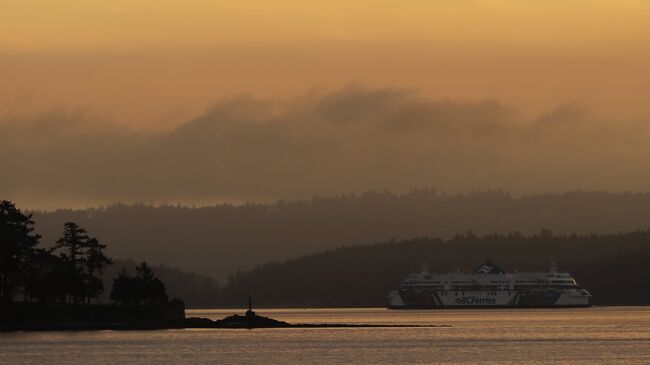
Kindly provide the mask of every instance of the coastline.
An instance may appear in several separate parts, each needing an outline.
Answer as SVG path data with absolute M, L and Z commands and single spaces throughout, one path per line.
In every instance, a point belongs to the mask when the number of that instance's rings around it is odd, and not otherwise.
M 181 329 L 244 329 L 267 328 L 361 328 L 384 327 L 445 327 L 436 325 L 402 324 L 333 323 L 290 323 L 259 315 L 250 309 L 242 315 L 227 315 L 221 319 L 211 319 L 199 316 L 187 317 L 182 301 L 172 301 L 164 304 L 145 306 L 124 306 L 93 304 L 46 304 L 20 303 L 4 304 L 0 310 L 0 332 L 33 331 L 95 331 L 104 330 L 127 331 Z
M 403 324 L 362 324 L 340 323 L 304 323 L 290 324 L 285 322 L 275 325 L 261 325 L 233 324 L 223 323 L 205 318 L 199 318 L 193 317 L 182 320 L 170 321 L 146 321 L 124 322 L 100 323 L 26 323 L 10 325 L 0 325 L 0 332 L 16 332 L 20 331 L 29 332 L 68 331 L 101 331 L 105 330 L 118 331 L 170 330 L 171 329 L 258 329 L 281 328 L 401 328 L 439 328 L 452 327 L 449 325 L 425 325 Z

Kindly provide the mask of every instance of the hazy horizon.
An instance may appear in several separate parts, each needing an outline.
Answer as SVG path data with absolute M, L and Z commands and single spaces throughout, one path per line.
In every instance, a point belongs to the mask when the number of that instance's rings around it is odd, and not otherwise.
M 430 99 L 413 89 L 371 89 L 352 83 L 332 92 L 310 92 L 290 101 L 281 102 L 245 96 L 228 99 L 215 104 L 203 114 L 171 130 L 154 132 L 127 128 L 108 122 L 100 122 L 85 113 L 54 112 L 34 117 L 4 118 L 0 124 L 6 142 L 1 146 L 0 165 L 8 178 L 0 181 L 0 190 L 6 197 L 31 210 L 89 206 L 119 202 L 149 202 L 205 205 L 220 202 L 268 201 L 359 193 L 369 190 L 407 191 L 414 188 L 431 187 L 452 192 L 500 188 L 515 195 L 583 190 L 612 191 L 646 191 L 650 183 L 650 173 L 646 169 L 645 146 L 650 137 L 650 124 L 644 120 L 604 121 L 579 104 L 565 104 L 532 118 L 527 118 L 514 107 L 493 99 L 470 102 Z
M 143 0 L 85 1 L 8 0 L 0 13 L 0 143 L 0 194 L 27 209 L 94 206 L 114 202 L 151 202 L 205 205 L 217 202 L 269 201 L 388 189 L 394 191 L 433 187 L 452 192 L 494 188 L 518 194 L 580 190 L 619 191 L 647 191 L 650 184 L 646 146 L 650 140 L 650 110 L 647 106 L 650 56 L 650 3 L 639 0 L 488 2 L 470 0 L 396 3 L 385 1 L 331 1 L 320 5 L 293 0 L 213 3 L 201 0 L 148 2 Z
M 48 206 L 43 204 L 34 206 L 21 205 L 19 200 L 16 205 L 27 212 L 38 213 L 53 213 L 59 211 L 89 211 L 119 206 L 133 207 L 138 206 L 157 208 L 172 207 L 186 209 L 197 209 L 218 207 L 223 206 L 242 207 L 254 205 L 272 206 L 282 202 L 290 204 L 295 203 L 306 203 L 321 200 L 333 200 L 348 197 L 362 197 L 367 194 L 387 194 L 393 196 L 407 196 L 414 192 L 431 191 L 447 195 L 454 198 L 458 196 L 489 193 L 493 192 L 506 195 L 514 199 L 522 199 L 547 196 L 560 196 L 564 194 L 582 193 L 589 194 L 624 194 L 643 195 L 650 194 L 650 189 L 633 191 L 629 190 L 614 191 L 578 189 L 553 192 L 530 192 L 518 194 L 514 194 L 504 189 L 494 188 L 452 191 L 430 187 L 426 188 L 413 188 L 401 191 L 385 189 L 358 191 L 352 191 L 347 193 L 324 195 L 315 194 L 288 198 L 283 197 L 253 200 L 255 199 L 231 200 L 171 201 L 143 201 L 139 200 L 127 201 L 105 201 L 87 202 L 79 204 L 56 205 Z

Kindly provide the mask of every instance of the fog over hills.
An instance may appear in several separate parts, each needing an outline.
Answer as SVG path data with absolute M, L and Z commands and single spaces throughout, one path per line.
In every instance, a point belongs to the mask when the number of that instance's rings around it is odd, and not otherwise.
M 181 202 L 204 205 L 216 202 L 273 201 L 280 198 L 293 199 L 386 189 L 406 192 L 413 187 L 436 187 L 450 191 L 467 191 L 487 187 L 503 188 L 515 194 L 567 191 L 577 189 L 608 191 L 643 190 L 650 186 L 650 174 L 647 168 L 647 143 L 650 138 L 650 125 L 647 118 L 613 118 L 591 113 L 581 105 L 567 104 L 528 117 L 513 106 L 492 98 L 475 101 L 435 99 L 410 89 L 376 88 L 349 85 L 335 91 L 306 93 L 286 102 L 247 96 L 219 101 L 199 116 L 184 121 L 170 131 L 133 130 L 89 113 L 60 111 L 29 116 L 0 116 L 0 169 L 10 178 L 0 179 L 0 192 L 23 208 L 48 209 L 96 205 L 100 202 Z
M 535 234 L 546 228 L 558 234 L 581 234 L 626 232 L 650 227 L 650 193 L 573 192 L 515 197 L 500 191 L 489 191 L 459 194 L 448 194 L 434 190 L 415 190 L 404 194 L 377 192 L 307 200 L 281 201 L 270 204 L 219 205 L 206 207 L 131 205 L 118 204 L 100 208 L 35 213 L 36 228 L 44 245 L 52 244 L 60 234 L 65 221 L 75 221 L 109 246 L 108 253 L 113 257 L 147 261 L 156 264 L 161 263 L 213 276 L 223 281 L 229 274 L 271 261 L 280 261 L 337 247 L 429 236 L 447 238 L 470 230 L 477 234 L 520 232 L 524 234 Z

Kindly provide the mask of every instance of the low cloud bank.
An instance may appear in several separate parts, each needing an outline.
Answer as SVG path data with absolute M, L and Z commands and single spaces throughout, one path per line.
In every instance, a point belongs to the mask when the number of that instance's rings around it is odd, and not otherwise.
M 202 115 L 165 134 L 152 134 L 127 130 L 105 121 L 98 121 L 86 115 L 58 112 L 26 120 L 7 117 L 0 122 L 1 198 L 14 199 L 31 207 L 117 201 L 195 202 L 234 201 L 328 195 L 375 189 L 407 190 L 413 187 L 435 187 L 452 191 L 502 187 L 514 193 L 562 191 L 571 189 L 622 190 L 646 190 L 650 183 L 650 172 L 647 168 L 650 130 L 646 121 L 601 120 L 576 105 L 564 105 L 532 120 L 523 117 L 513 108 L 495 100 L 470 103 L 445 100 L 430 100 L 411 90 L 397 89 L 371 89 L 355 86 L 347 86 L 335 92 L 307 94 L 290 102 L 276 102 L 245 96 L 219 102 Z

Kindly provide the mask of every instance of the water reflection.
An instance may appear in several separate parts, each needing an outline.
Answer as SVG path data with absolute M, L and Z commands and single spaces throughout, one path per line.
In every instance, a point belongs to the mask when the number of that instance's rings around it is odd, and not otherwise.
M 41 364 L 45 362 L 51 365 L 87 363 L 98 364 L 142 364 L 273 363 L 278 364 L 295 363 L 410 364 L 417 363 L 482 364 L 488 362 L 507 364 L 650 364 L 650 307 L 613 307 L 609 308 L 526 310 L 394 311 L 382 309 L 255 309 L 259 314 L 294 323 L 322 323 L 449 324 L 450 328 L 383 328 L 208 330 L 129 331 L 124 332 L 108 331 L 0 334 L 0 364 Z M 217 319 L 242 310 L 189 310 L 188 315 Z

